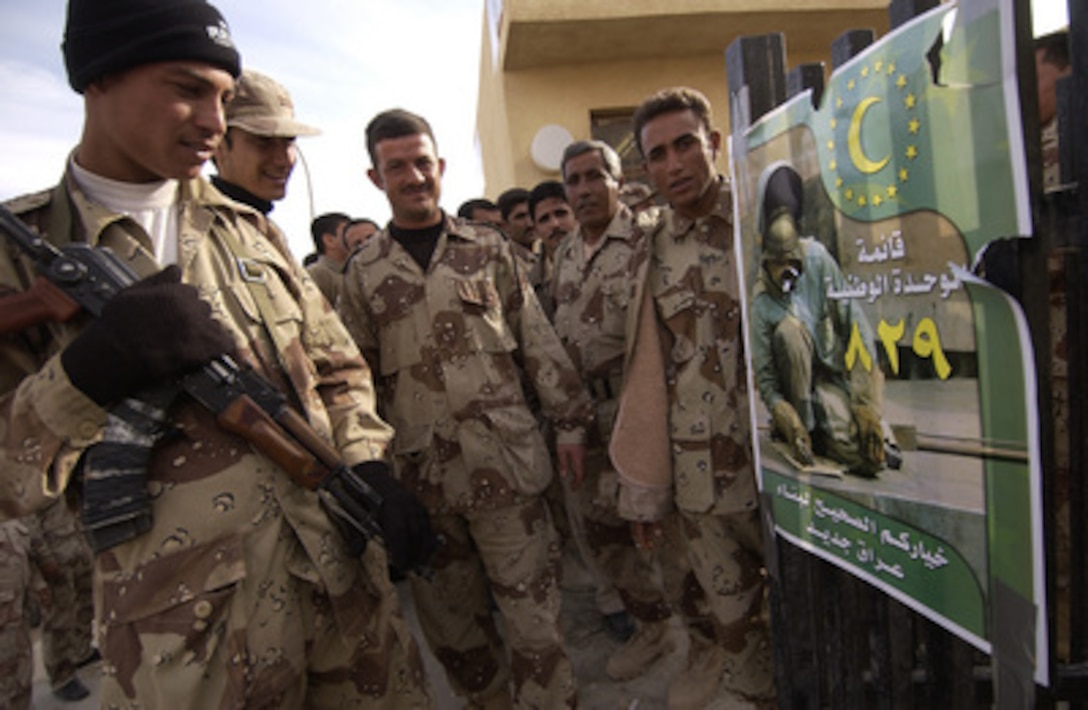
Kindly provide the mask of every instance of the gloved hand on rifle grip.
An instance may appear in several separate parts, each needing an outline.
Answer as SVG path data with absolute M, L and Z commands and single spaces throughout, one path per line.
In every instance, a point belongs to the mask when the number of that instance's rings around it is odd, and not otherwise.
M 181 274 L 177 266 L 171 266 L 122 290 L 106 304 L 101 316 L 90 324 L 61 354 L 61 363 L 73 384 L 101 407 L 156 384 L 190 371 L 233 349 L 234 341 L 228 332 L 212 318 L 210 306 L 200 298 L 195 287 L 180 282 Z
M 406 572 L 426 565 L 441 543 L 432 527 L 427 509 L 414 494 L 390 474 L 388 465 L 381 461 L 366 461 L 354 466 L 353 470 L 383 498 L 377 521 L 383 531 L 385 545 L 391 566 Z

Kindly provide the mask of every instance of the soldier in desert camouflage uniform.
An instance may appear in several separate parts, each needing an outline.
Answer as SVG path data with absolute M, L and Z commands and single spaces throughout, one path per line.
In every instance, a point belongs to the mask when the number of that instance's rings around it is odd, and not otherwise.
M 42 658 L 53 693 L 64 700 L 77 700 L 87 695 L 88 691 L 76 674 L 78 668 L 93 658 L 92 629 L 94 612 L 92 583 L 93 565 L 91 551 L 66 501 L 61 499 L 34 515 L 23 518 L 30 533 L 30 559 L 41 578 Z
M 37 604 L 42 618 L 42 659 L 53 693 L 62 700 L 78 700 L 87 696 L 89 691 L 76 674 L 77 668 L 94 657 L 91 644 L 93 615 L 90 550 L 64 500 L 59 500 L 37 513 L 0 524 L 0 708 L 27 708 L 30 704 L 33 657 L 29 634 L 30 622 L 26 607 L 31 601 Z
M 555 709 L 576 704 L 571 666 L 563 648 L 559 625 L 558 546 L 552 521 L 541 495 L 553 476 L 546 446 L 522 387 L 523 373 L 558 432 L 557 456 L 560 470 L 580 474 L 591 401 L 512 255 L 510 241 L 490 226 L 450 217 L 438 206 L 444 162 L 439 158 L 430 126 L 419 116 L 397 109 L 378 114 L 367 127 L 371 182 L 386 193 L 393 212 L 392 222 L 357 251 L 348 265 L 340 301 L 341 316 L 375 371 L 385 414 L 396 430 L 393 448 L 398 478 L 424 501 L 445 544 L 434 559 L 434 581 L 411 580 L 422 628 L 456 691 L 476 707 L 511 707 L 510 678 L 517 707 Z M 504 619 L 509 658 L 489 611 L 488 589 Z
M 1064 29 L 1036 38 L 1034 44 L 1039 116 L 1043 165 L 1044 191 L 1051 191 L 1059 188 L 1062 181 L 1058 129 L 1058 82 L 1072 73 L 1072 69 L 1068 30 Z
M 311 222 L 311 233 L 315 244 L 317 259 L 306 267 L 308 273 L 330 304 L 335 304 L 343 274 L 344 265 L 351 251 L 343 241 L 343 234 L 351 218 L 346 214 L 333 212 L 320 215 Z
M 502 228 L 506 235 L 514 242 L 535 255 L 537 237 L 533 230 L 532 219 L 529 209 L 530 190 L 519 187 L 511 187 L 500 194 L 496 201 L 502 220 Z
M 539 253 L 534 262 L 529 265 L 528 278 L 549 320 L 554 320 L 555 309 L 553 287 L 554 264 L 556 250 L 563 239 L 577 228 L 577 224 L 567 200 L 564 188 L 559 181 L 549 180 L 537 184 L 530 192 L 529 208 L 533 221 L 533 230 L 540 246 Z
M 563 239 L 577 228 L 577 223 L 566 197 L 565 189 L 559 181 L 547 180 L 537 184 L 530 192 L 529 206 L 533 221 L 533 228 L 539 242 L 541 256 L 544 262 L 543 274 L 545 282 L 551 282 L 554 271 L 554 263 L 556 251 Z
M 638 253 L 646 249 L 646 231 L 655 227 L 652 214 L 639 221 L 618 199 L 623 174 L 617 153 L 601 141 L 580 141 L 567 146 L 561 166 L 567 197 L 580 227 L 557 248 L 553 285 L 556 307 L 554 323 L 557 332 L 596 402 L 597 424 L 590 439 L 584 481 L 563 487 L 572 529 L 580 531 L 593 563 L 602 571 L 608 589 L 618 591 L 622 602 L 616 610 L 603 607 L 599 594 L 598 607 L 606 614 L 624 609 L 640 623 L 636 635 L 610 657 L 605 671 L 619 681 L 637 676 L 655 659 L 673 648 L 667 632 L 670 612 L 658 584 L 651 558 L 635 547 L 627 532 L 628 524 L 615 513 L 617 478 L 608 461 L 607 448 L 622 382 L 626 320 L 630 294 L 630 267 Z
M 24 710 L 30 707 L 32 694 L 33 658 L 29 624 L 25 611 L 26 594 L 31 582 L 31 567 L 29 561 L 29 532 L 24 522 L 18 518 L 0 522 L 0 706 L 12 710 Z
M 1047 258 L 1049 289 L 1051 342 L 1050 365 L 1050 385 L 1053 407 L 1055 478 L 1058 490 L 1068 490 L 1071 460 L 1070 421 L 1071 400 L 1069 387 L 1068 336 L 1068 292 L 1065 261 L 1072 250 L 1065 248 L 1053 251 Z M 1073 73 L 1068 29 L 1061 29 L 1035 39 L 1034 43 L 1042 155 L 1043 191 L 1049 193 L 1072 189 L 1062 178 L 1062 146 L 1059 140 L 1058 82 Z M 1071 598 L 1070 552 L 1072 545 L 1070 496 L 1057 495 L 1055 521 L 1057 556 L 1055 608 L 1057 615 L 1057 654 L 1060 660 L 1068 660 L 1070 645 L 1069 635 L 1071 607 L 1078 603 Z
M 712 128 L 708 101 L 693 89 L 670 89 L 648 98 L 634 114 L 634 133 L 652 183 L 670 205 L 635 280 L 626 380 L 610 452 L 621 477 L 620 514 L 635 522 L 634 533 L 642 545 L 665 544 L 661 558 L 685 564 L 688 569 L 666 565 L 666 583 L 685 618 L 691 641 L 687 669 L 669 684 L 669 708 L 703 708 L 719 691 L 767 706 L 774 706 L 772 651 L 765 607 L 763 556 L 758 498 L 750 436 L 750 418 L 743 344 L 740 269 L 734 244 L 730 187 L 713 167 L 722 136 Z M 632 461 L 662 459 L 672 468 L 664 486 L 638 486 L 641 479 L 631 480 Z M 627 428 L 630 407 L 663 415 L 657 426 Z M 644 376 L 639 364 L 650 347 L 664 357 L 655 379 Z M 655 432 L 668 431 L 663 442 Z M 664 387 L 659 398 L 652 386 Z
M 502 218 L 502 229 L 511 242 L 511 249 L 518 262 L 518 267 L 532 288 L 550 320 L 552 314 L 550 301 L 547 297 L 548 284 L 546 258 L 541 246 L 541 241 L 533 225 L 530 203 L 531 192 L 523 188 L 515 187 L 503 192 L 497 199 L 497 205 Z
M 96 321 L 85 314 L 66 323 L 37 326 L 0 340 L 0 426 L 8 433 L 0 446 L 0 511 L 21 516 L 57 498 L 81 474 L 77 462 L 102 439 L 108 409 L 117 401 L 178 376 L 227 351 L 281 388 L 312 426 L 386 499 L 379 516 L 393 563 L 410 569 L 429 547 L 425 511 L 390 476 L 382 459 L 392 431 L 377 415 L 369 372 L 351 338 L 261 213 L 227 200 L 198 175 L 225 130 L 223 108 L 241 67 L 226 24 L 216 10 L 202 0 L 155 3 L 148 0 L 70 0 L 64 49 L 70 84 L 85 97 L 84 133 L 57 188 L 13 203 L 12 209 L 53 244 L 81 241 L 110 248 L 144 279 L 114 297 Z M 168 410 L 173 431 L 152 448 L 146 474 L 153 523 L 150 530 L 96 553 L 94 584 L 99 648 L 103 656 L 101 698 L 103 707 L 428 707 L 432 704 L 419 655 L 387 575 L 389 560 L 382 545 L 368 544 L 361 559 L 354 555 L 313 492 L 294 483 L 285 471 L 238 436 L 219 428 L 214 415 L 183 395 Z M 0 251 L 0 294 L 27 290 L 35 268 L 6 244 Z M 265 321 L 258 299 L 274 304 L 277 319 Z

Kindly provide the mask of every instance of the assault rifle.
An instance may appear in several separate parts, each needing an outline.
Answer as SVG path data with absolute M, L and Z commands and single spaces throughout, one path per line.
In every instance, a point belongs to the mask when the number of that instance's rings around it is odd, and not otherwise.
M 283 394 L 254 370 L 240 365 L 224 354 L 176 383 L 171 383 L 118 403 L 109 413 L 103 441 L 88 450 L 84 465 L 82 518 L 96 552 L 105 550 L 151 529 L 151 506 L 147 495 L 146 468 L 154 443 L 169 430 L 165 410 L 181 390 L 215 414 L 219 426 L 240 436 L 284 469 L 297 484 L 316 492 L 329 515 L 345 535 L 352 529 L 367 540 L 383 535 L 375 518 L 383 502 L 381 496 L 342 461 L 338 453 L 287 403 Z M 0 204 L 0 231 L 35 263 L 41 274 L 27 292 L 5 297 L 0 315 L 0 333 L 13 332 L 47 320 L 64 322 L 83 310 L 97 317 L 111 297 L 139 279 L 110 249 L 75 242 L 58 248 L 39 237 L 5 207 Z

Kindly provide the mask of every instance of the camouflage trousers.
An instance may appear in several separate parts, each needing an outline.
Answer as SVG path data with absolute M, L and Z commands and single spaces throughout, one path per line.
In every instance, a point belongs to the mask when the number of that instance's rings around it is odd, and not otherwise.
M 104 658 L 101 700 L 103 708 L 159 708 L 205 710 L 212 708 L 315 709 L 379 708 L 391 710 L 434 707 L 417 645 L 401 613 L 395 588 L 389 580 L 386 554 L 378 545 L 367 546 L 362 562 L 369 584 L 355 595 L 367 621 L 363 627 L 350 632 L 340 626 L 326 590 L 288 526 L 267 524 L 253 527 L 246 536 L 197 545 L 148 562 L 127 579 L 107 580 L 99 591 L 99 644 Z M 110 575 L 100 567 L 109 552 L 98 555 L 99 577 Z
M 690 635 L 693 648 L 716 643 L 727 651 L 722 686 L 762 704 L 775 698 L 773 659 L 761 530 L 758 512 L 719 515 L 676 511 L 664 520 L 664 537 L 660 555 L 667 597 L 680 612 Z
M 618 477 L 612 469 L 605 448 L 595 447 L 586 451 L 584 479 L 576 491 L 568 479 L 563 480 L 564 506 L 574 540 L 590 571 L 597 580 L 597 607 L 603 613 L 613 613 L 624 609 L 633 617 L 643 623 L 652 623 L 669 618 L 671 612 L 665 598 L 652 554 L 638 549 L 634 544 L 629 523 L 617 515 Z M 608 592 L 619 595 L 618 606 L 610 603 Z
M 30 534 L 30 557 L 40 581 L 35 580 L 42 621 L 42 656 L 46 674 L 53 689 L 58 689 L 71 680 L 80 664 L 92 654 L 93 617 L 93 559 L 91 550 L 83 534 L 79 529 L 74 514 L 62 498 L 37 514 L 24 519 Z
M 458 515 L 434 515 L 431 520 L 437 533 L 445 536 L 445 545 L 435 557 L 433 581 L 410 577 L 419 623 L 436 658 L 443 664 L 453 690 L 473 703 L 493 702 L 502 694 L 509 694 L 512 679 L 515 706 L 548 710 L 577 706 L 572 667 L 564 649 L 559 623 L 561 597 L 557 578 L 559 557 L 558 540 L 547 504 L 540 497 L 504 508 Z M 509 658 L 490 611 L 489 593 L 504 619 Z
M 24 600 L 31 581 L 31 570 L 28 557 L 29 549 L 29 533 L 22 520 L 10 520 L 0 523 L 0 707 L 16 710 L 23 710 L 30 707 L 32 693 L 33 659 L 30 634 L 24 611 Z

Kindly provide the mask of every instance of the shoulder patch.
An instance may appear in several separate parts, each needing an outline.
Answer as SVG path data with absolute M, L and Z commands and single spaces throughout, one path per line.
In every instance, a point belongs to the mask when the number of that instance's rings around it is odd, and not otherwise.
M 478 222 L 480 223 L 472 223 L 469 228 L 461 232 L 463 234 L 467 233 L 473 240 L 485 242 L 498 243 L 513 243 L 507 234 L 500 229 L 488 223 Z
M 392 241 L 385 229 L 384 229 L 372 235 L 350 254 L 343 267 L 342 272 L 346 274 L 353 261 L 366 265 L 371 264 L 387 256 L 391 247 Z
M 498 230 L 490 224 L 482 222 L 468 220 L 457 216 L 447 216 L 445 231 L 450 235 L 469 240 L 477 240 L 483 238 L 487 238 L 488 233 L 493 233 L 502 236 L 502 232 Z

